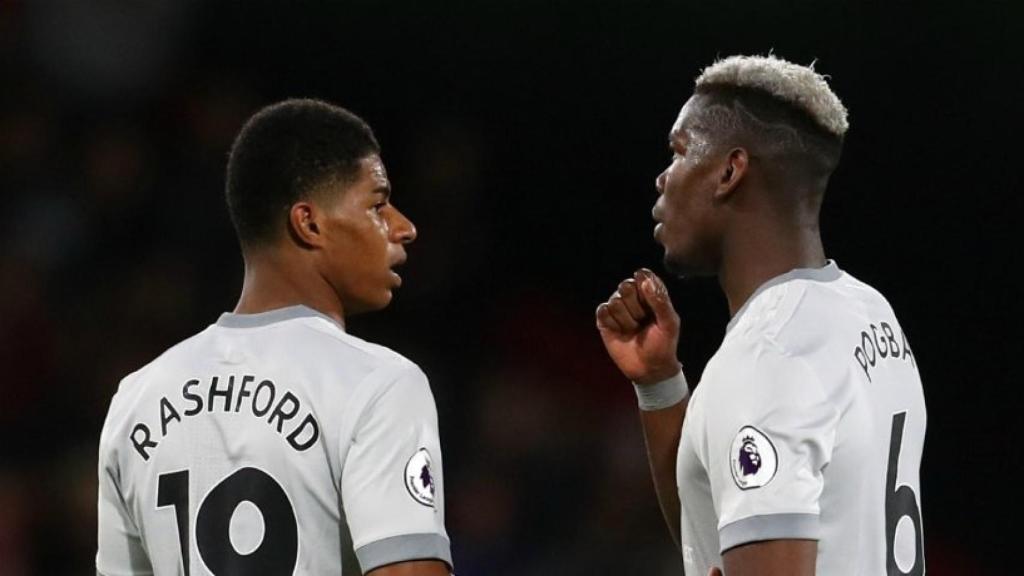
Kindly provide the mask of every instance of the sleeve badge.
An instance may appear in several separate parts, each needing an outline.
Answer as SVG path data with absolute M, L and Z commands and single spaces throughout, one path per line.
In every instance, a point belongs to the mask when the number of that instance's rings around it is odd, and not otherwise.
M 435 499 L 435 484 L 431 469 L 431 457 L 429 451 L 425 448 L 420 448 L 409 460 L 405 468 L 404 478 L 406 487 L 409 493 L 416 502 L 425 506 L 433 508 Z
M 767 485 L 775 476 L 778 466 L 778 458 L 776 449 L 768 437 L 760 431 L 752 426 L 744 426 L 737 433 L 731 445 L 730 452 L 730 466 L 733 478 L 737 486 L 743 490 L 757 488 Z

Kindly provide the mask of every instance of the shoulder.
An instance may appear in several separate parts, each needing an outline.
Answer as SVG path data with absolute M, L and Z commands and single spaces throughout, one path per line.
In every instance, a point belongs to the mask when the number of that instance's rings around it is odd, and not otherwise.
M 807 291 L 802 286 L 781 287 L 762 301 L 764 308 L 752 310 L 745 323 L 733 327 L 705 369 L 699 388 L 704 387 L 702 402 L 715 412 L 730 412 L 741 418 L 799 406 L 817 405 L 827 400 L 826 386 L 815 366 L 815 343 L 820 337 L 809 332 L 817 330 L 813 319 L 802 319 L 803 313 L 797 310 Z
M 705 375 L 698 387 L 701 418 L 695 421 L 694 432 L 708 445 L 702 453 L 704 457 L 721 456 L 735 453 L 747 437 L 760 438 L 759 444 L 800 443 L 810 438 L 829 438 L 839 417 L 840 407 L 821 374 L 808 359 L 783 348 L 774 338 L 763 335 L 743 339 L 722 355 L 717 354 L 706 370 Z
M 403 429 L 414 427 L 419 423 L 430 423 L 430 427 L 437 427 L 437 415 L 435 399 L 427 376 L 417 364 L 394 352 L 388 351 L 385 362 L 380 363 L 375 369 L 364 377 L 350 398 L 350 408 L 355 430 L 363 429 L 370 422 L 389 422 Z
M 822 287 L 821 283 L 799 280 L 792 280 L 784 283 L 772 286 L 756 293 L 730 324 L 728 333 L 723 341 L 723 347 L 740 347 L 761 344 L 770 344 L 775 347 L 785 347 L 787 336 L 806 327 L 811 321 L 820 299 Z
M 203 331 L 176 344 L 143 366 L 123 377 L 119 382 L 110 400 L 100 436 L 99 449 L 101 466 L 113 468 L 118 459 L 118 454 L 130 432 L 140 406 L 144 404 L 146 397 L 154 383 L 160 380 L 159 375 L 167 370 L 167 366 L 179 363 L 182 356 L 188 354 L 195 344 L 209 329 Z
M 851 323 L 859 324 L 861 319 L 876 315 L 880 311 L 892 312 L 889 303 L 879 291 L 834 266 L 830 271 L 833 275 L 824 280 L 820 278 L 796 278 L 759 290 L 731 323 L 722 345 L 723 350 L 737 349 L 746 351 L 752 346 L 769 345 L 790 356 L 803 357 L 814 354 L 823 342 L 834 336 L 836 331 Z
M 762 333 L 733 339 L 728 346 L 723 345 L 709 362 L 705 370 L 701 385 L 707 384 L 708 394 L 736 401 L 740 398 L 749 398 L 765 401 L 784 392 L 819 395 L 820 388 L 817 376 L 805 358 L 787 348 L 785 341 L 771 334 Z
M 419 370 L 415 364 L 403 355 L 385 346 L 373 343 L 348 333 L 332 319 L 307 309 L 284 321 L 238 327 L 221 322 L 214 326 L 210 339 L 237 342 L 234 337 L 239 336 L 244 339 L 241 346 L 251 350 L 258 350 L 264 360 L 273 359 L 277 363 L 287 363 L 313 375 L 323 376 L 329 379 L 340 376 L 354 385 L 372 376 Z
M 354 404 L 368 406 L 383 401 L 409 403 L 428 400 L 433 405 L 433 399 L 427 376 L 418 364 L 391 348 L 371 342 L 345 332 L 329 321 L 312 319 L 301 324 L 295 329 L 304 331 L 308 340 L 304 340 L 305 353 L 321 359 L 327 357 L 341 369 L 350 374 L 360 373 L 359 384 L 352 398 Z
M 132 405 L 145 392 L 147 382 L 153 381 L 153 376 L 166 370 L 168 366 L 181 363 L 182 359 L 192 354 L 195 348 L 211 330 L 212 326 L 174 345 L 146 364 L 123 377 L 120 381 L 111 400 L 107 418 L 107 425 L 117 420 L 116 416 Z
M 346 332 L 332 322 L 321 318 L 311 318 L 292 323 L 285 328 L 295 332 L 288 338 L 294 338 L 302 344 L 298 347 L 303 353 L 323 360 L 328 359 L 351 368 L 355 365 L 362 366 L 368 372 L 392 372 L 419 371 L 419 367 L 405 356 L 388 347 L 365 340 Z

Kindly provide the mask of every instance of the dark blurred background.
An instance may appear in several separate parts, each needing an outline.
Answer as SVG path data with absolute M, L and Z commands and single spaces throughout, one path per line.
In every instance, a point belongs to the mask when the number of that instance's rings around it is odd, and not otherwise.
M 911 338 L 926 388 L 930 417 L 922 484 L 928 570 L 932 575 L 1012 573 L 1021 465 L 1011 446 L 1018 445 L 1021 338 L 1009 328 L 1021 315 L 1016 278 L 1021 244 L 1010 237 L 1021 204 L 1018 150 L 1022 17 L 1016 4 L 865 2 L 556 2 L 215 2 L 207 0 L 0 0 L 0 575 L 94 574 L 96 449 L 105 410 L 120 378 L 234 307 L 243 269 L 221 196 L 227 149 L 245 118 L 264 104 L 289 96 L 316 96 L 342 104 L 366 118 L 379 134 L 399 205 L 419 226 L 401 292 L 391 309 L 351 321 L 350 332 L 395 348 L 420 364 L 431 378 L 440 412 L 446 469 L 448 526 L 460 575 L 681 574 L 681 563 L 666 533 L 651 488 L 632 390 L 606 359 L 593 325 L 593 309 L 637 266 L 662 269 L 650 219 L 655 177 L 668 162 L 666 135 L 700 68 L 730 53 L 774 53 L 827 73 L 852 114 L 847 148 L 826 200 L 822 224 L 829 257 L 889 296 Z M 713 280 L 669 283 L 685 327 L 679 353 L 694 384 L 723 335 L 728 310 Z

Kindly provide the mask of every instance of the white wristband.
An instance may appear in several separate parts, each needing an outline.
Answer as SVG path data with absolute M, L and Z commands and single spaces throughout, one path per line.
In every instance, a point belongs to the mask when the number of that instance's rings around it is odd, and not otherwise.
M 639 385 L 634 382 L 635 389 L 638 401 L 639 409 L 643 411 L 651 411 L 664 409 L 678 404 L 689 396 L 689 387 L 684 375 L 681 370 L 677 375 L 657 383 L 648 385 Z

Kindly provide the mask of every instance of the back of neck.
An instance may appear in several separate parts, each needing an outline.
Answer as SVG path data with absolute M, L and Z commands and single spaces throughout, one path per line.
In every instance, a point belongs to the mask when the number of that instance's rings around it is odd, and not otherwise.
M 329 316 L 344 327 L 344 309 L 336 293 L 327 281 L 307 262 L 281 254 L 272 248 L 247 256 L 242 291 L 234 312 L 241 314 L 257 313 L 295 305 L 303 305 Z
M 827 261 L 817 227 L 795 229 L 791 227 L 783 230 L 746 230 L 724 246 L 722 262 L 718 274 L 720 284 L 729 304 L 730 317 L 734 316 L 759 287 L 773 278 L 799 268 L 821 268 Z

